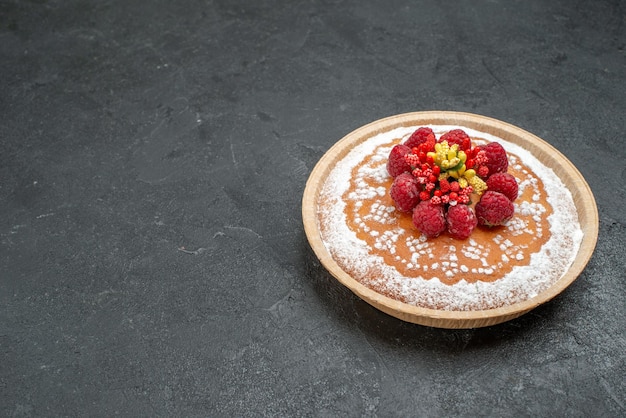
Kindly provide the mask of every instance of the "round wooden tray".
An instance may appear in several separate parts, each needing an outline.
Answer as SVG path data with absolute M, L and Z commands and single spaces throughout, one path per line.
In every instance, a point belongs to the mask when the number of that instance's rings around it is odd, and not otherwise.
M 512 125 L 492 118 L 461 112 L 432 111 L 401 114 L 376 121 L 355 130 L 336 143 L 320 160 L 310 175 L 305 188 L 302 204 L 302 213 L 305 232 L 312 248 L 323 265 L 336 279 L 369 304 L 386 313 L 404 321 L 434 327 L 455 329 L 484 327 L 504 322 L 518 317 L 557 296 L 575 280 L 586 266 L 594 250 L 598 235 L 598 213 L 594 197 L 584 178 L 571 162 L 556 149 L 543 140 L 528 132 Z M 523 147 L 556 173 L 572 194 L 577 209 L 582 231 L 584 235 L 575 261 L 560 279 L 543 292 L 528 300 L 496 309 L 473 311 L 449 311 L 429 309 L 413 306 L 382 295 L 363 285 L 340 268 L 323 243 L 317 221 L 318 197 L 321 189 L 332 168 L 355 146 L 375 135 L 396 128 L 422 125 L 448 125 L 468 128 L 493 135 Z

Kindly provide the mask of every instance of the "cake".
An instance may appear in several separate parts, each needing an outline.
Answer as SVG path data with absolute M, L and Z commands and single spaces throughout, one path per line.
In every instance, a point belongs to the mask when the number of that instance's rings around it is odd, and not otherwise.
M 347 151 L 330 169 L 320 188 L 316 203 L 317 225 L 323 245 L 339 267 L 357 282 L 381 295 L 415 307 L 445 311 L 481 311 L 504 307 L 529 300 L 543 292 L 559 280 L 573 263 L 579 250 L 583 236 L 576 205 L 570 191 L 554 171 L 521 146 L 490 133 L 462 126 L 446 125 L 426 125 L 437 137 L 456 129 L 461 129 L 477 144 L 499 143 L 505 149 L 508 160 L 508 172 L 517 180 L 519 192 L 515 200 L 513 216 L 502 226 L 475 228 L 467 239 L 458 239 L 446 233 L 431 238 L 414 227 L 411 214 L 398 210 L 389 192 L 393 179 L 386 168 L 389 155 L 394 146 L 405 142 L 421 125 L 407 125 L 376 131 Z

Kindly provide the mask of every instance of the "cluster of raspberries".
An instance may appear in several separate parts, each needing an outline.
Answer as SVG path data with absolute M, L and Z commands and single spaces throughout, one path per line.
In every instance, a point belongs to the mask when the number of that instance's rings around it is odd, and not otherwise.
M 437 139 L 431 128 L 421 126 L 403 143 L 394 146 L 390 152 L 386 168 L 394 180 L 390 189 L 390 195 L 399 211 L 412 213 L 412 220 L 415 227 L 427 237 L 435 237 L 447 230 L 452 237 L 459 239 L 467 239 L 477 225 L 489 227 L 502 225 L 512 218 L 514 210 L 513 201 L 518 197 L 518 185 L 515 177 L 508 173 L 508 159 L 505 149 L 497 142 L 474 146 L 469 136 L 461 129 L 452 130 L 442 135 Z M 470 205 L 472 195 L 478 196 L 479 200 L 473 209 Z

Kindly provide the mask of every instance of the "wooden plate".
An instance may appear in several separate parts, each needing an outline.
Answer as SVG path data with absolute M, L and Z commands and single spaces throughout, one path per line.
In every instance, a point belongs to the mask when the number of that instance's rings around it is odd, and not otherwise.
M 498 324 L 518 317 L 557 296 L 575 280 L 586 266 L 594 250 L 598 235 L 598 213 L 594 197 L 584 178 L 571 162 L 551 145 L 531 133 L 499 120 L 473 114 L 457 112 L 431 111 L 401 114 L 376 121 L 355 130 L 336 143 L 320 160 L 310 175 L 305 188 L 302 204 L 302 213 L 305 232 L 312 248 L 326 269 L 339 281 L 362 299 L 376 308 L 399 319 L 412 323 L 441 328 L 475 328 Z M 318 199 L 321 189 L 331 170 L 352 148 L 379 133 L 402 127 L 419 126 L 423 125 L 448 125 L 464 127 L 490 134 L 520 146 L 530 152 L 545 165 L 553 170 L 570 191 L 576 206 L 581 227 L 584 235 L 577 255 L 574 262 L 561 278 L 543 292 L 530 299 L 500 308 L 474 311 L 455 311 L 428 309 L 407 304 L 380 294 L 360 283 L 340 268 L 323 243 L 317 220 Z

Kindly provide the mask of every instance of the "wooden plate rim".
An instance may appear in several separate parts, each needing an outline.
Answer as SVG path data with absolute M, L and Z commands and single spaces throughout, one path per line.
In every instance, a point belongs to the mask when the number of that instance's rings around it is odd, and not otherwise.
M 597 207 L 592 191 L 580 172 L 561 152 L 539 137 L 511 124 L 489 117 L 469 113 L 448 111 L 427 111 L 406 113 L 383 118 L 365 125 L 349 133 L 331 147 L 317 163 L 307 181 L 302 201 L 302 214 L 305 233 L 311 247 L 324 267 L 341 283 L 362 299 L 378 309 L 401 320 L 418 324 L 443 328 L 473 328 L 493 325 L 513 319 L 552 299 L 568 287 L 583 271 L 593 253 L 597 241 L 599 225 Z M 317 197 L 335 162 L 343 158 L 352 148 L 378 133 L 404 126 L 430 125 L 462 126 L 491 134 L 523 147 L 546 165 L 554 170 L 571 192 L 578 211 L 583 237 L 577 257 L 564 276 L 543 292 L 528 300 L 496 309 L 473 311 L 444 311 L 413 306 L 382 295 L 363 285 L 341 269 L 332 257 L 322 241 L 317 219 Z

